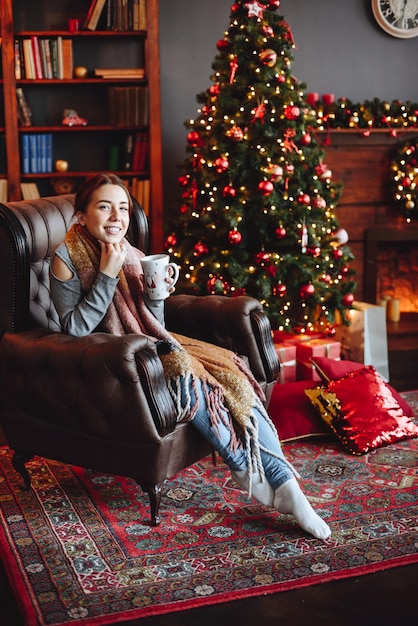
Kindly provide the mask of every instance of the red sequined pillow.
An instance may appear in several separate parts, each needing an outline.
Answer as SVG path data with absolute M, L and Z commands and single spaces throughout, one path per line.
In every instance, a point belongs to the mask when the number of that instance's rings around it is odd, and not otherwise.
M 364 368 L 364 364 L 347 360 L 337 360 L 325 357 L 316 357 L 311 357 L 311 361 L 315 369 L 323 382 L 327 383 L 331 380 L 335 380 L 340 378 L 351 372 Z M 414 417 L 414 413 L 411 407 L 393 387 L 387 383 L 385 383 L 407 417 Z
M 323 419 L 332 430 L 346 450 L 353 454 L 364 454 L 373 449 L 404 439 L 418 436 L 418 426 L 406 415 L 381 377 L 371 366 L 366 366 L 361 369 L 350 373 L 336 381 L 331 381 L 325 386 L 304 390 L 306 394 Z
M 268 409 L 269 415 L 277 429 L 281 441 L 289 441 L 302 438 L 314 436 L 327 435 L 331 434 L 329 429 L 321 419 L 317 412 L 310 403 L 304 392 L 308 388 L 312 388 L 317 386 L 317 382 L 306 380 L 279 384 L 274 386 Z

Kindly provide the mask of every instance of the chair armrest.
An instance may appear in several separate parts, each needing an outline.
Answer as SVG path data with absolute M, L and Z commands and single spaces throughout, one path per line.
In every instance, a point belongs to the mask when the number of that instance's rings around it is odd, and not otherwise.
M 224 347 L 248 359 L 249 366 L 256 379 L 264 388 L 277 380 L 280 368 L 279 362 L 273 343 L 270 323 L 259 301 L 251 297 L 241 296 L 234 298 L 212 295 L 206 296 L 176 295 L 166 299 L 165 310 L 166 323 L 168 330 Z
M 176 411 L 165 382 L 164 373 L 153 342 L 145 337 L 133 334 L 118 337 L 104 333 L 96 333 L 79 338 L 60 333 L 49 333 L 42 329 L 15 334 L 5 333 L 0 344 L 3 393 L 22 409 L 42 420 L 76 429 L 99 436 L 129 442 L 136 440 L 159 441 L 161 437 L 173 430 L 176 424 Z

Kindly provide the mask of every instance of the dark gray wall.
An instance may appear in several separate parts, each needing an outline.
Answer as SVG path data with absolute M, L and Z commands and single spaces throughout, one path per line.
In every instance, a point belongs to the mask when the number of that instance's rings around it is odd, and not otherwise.
M 338 97 L 344 96 L 356 102 L 376 97 L 383 100 L 397 99 L 418 101 L 418 38 L 400 39 L 387 35 L 375 22 L 371 9 L 371 0 L 282 0 L 278 13 L 286 17 L 294 36 L 296 48 L 291 72 L 300 80 L 306 82 L 308 92 L 333 93 Z M 178 191 L 177 180 L 179 173 L 178 165 L 185 159 L 186 133 L 183 121 L 196 116 L 197 109 L 196 94 L 206 89 L 210 84 L 211 64 L 217 52 L 216 44 L 229 26 L 229 17 L 232 0 L 160 0 L 160 36 L 161 56 L 165 210 L 173 208 L 174 196 Z

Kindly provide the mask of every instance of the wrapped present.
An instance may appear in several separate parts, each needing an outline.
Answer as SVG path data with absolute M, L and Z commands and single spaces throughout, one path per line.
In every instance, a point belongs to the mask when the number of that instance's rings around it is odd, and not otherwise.
M 388 383 L 389 377 L 388 346 L 387 342 L 386 307 L 355 301 L 350 312 L 350 326 L 337 326 L 335 338 L 340 341 L 343 358 L 368 365 L 372 365 L 384 380 Z
M 296 346 L 290 343 L 282 343 L 274 344 L 274 345 L 280 364 L 280 372 L 278 380 L 280 384 L 296 381 Z
M 297 380 L 310 380 L 319 381 L 320 378 L 311 362 L 310 358 L 317 356 L 339 360 L 341 355 L 341 343 L 333 338 L 322 338 L 320 339 L 310 339 L 309 341 L 300 343 L 296 346 L 297 376 Z
M 280 331 L 276 330 L 272 332 L 273 338 L 273 342 L 276 344 L 288 343 L 294 345 L 296 345 L 302 342 L 305 342 L 315 338 L 321 338 L 324 336 L 318 333 L 313 335 L 305 333 L 297 334 L 291 333 L 284 331 Z

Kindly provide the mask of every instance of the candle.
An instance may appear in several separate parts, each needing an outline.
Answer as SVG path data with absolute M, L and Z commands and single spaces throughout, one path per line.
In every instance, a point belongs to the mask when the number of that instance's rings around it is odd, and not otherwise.
M 314 107 L 319 100 L 319 93 L 315 92 L 313 92 L 307 94 L 307 103 Z
M 323 94 L 322 99 L 324 105 L 329 105 L 334 103 L 335 101 L 335 95 L 333 94 Z
M 400 299 L 396 298 L 392 298 L 387 301 L 387 320 L 393 322 L 399 322 L 400 318 Z

